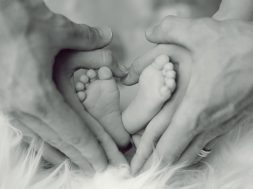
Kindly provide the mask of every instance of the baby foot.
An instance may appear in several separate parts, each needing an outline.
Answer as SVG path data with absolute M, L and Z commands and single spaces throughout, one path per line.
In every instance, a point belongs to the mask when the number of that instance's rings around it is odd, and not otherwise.
M 79 78 L 79 82 L 76 82 L 76 87 L 77 95 L 80 101 L 88 112 L 96 119 L 100 122 L 100 123 L 111 136 L 120 147 L 127 147 L 130 141 L 129 135 L 125 129 L 122 122 L 120 108 L 120 100 L 119 91 L 117 87 L 116 83 L 112 76 L 112 73 L 110 69 L 106 67 L 102 67 L 97 72 L 93 70 L 82 71 L 81 76 Z
M 128 132 L 133 134 L 140 130 L 158 113 L 165 102 L 170 98 L 176 87 L 176 81 L 175 83 L 176 73 L 174 70 L 174 65 L 169 61 L 169 57 L 166 55 L 162 55 L 157 57 L 154 62 L 143 71 L 140 77 L 139 82 L 139 89 L 137 94 L 135 98 L 123 113 L 122 118 L 125 127 Z

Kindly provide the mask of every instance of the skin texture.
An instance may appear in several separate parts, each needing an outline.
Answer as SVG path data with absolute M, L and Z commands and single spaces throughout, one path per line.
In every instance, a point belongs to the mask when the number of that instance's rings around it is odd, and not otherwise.
M 51 147 L 58 149 L 76 164 L 87 172 L 92 173 L 96 170 L 103 170 L 107 165 L 108 159 L 112 162 L 119 162 L 122 160 L 116 146 L 106 132 L 91 119 L 82 114 L 81 117 L 75 112 L 79 110 L 78 104 L 78 100 L 74 94 L 74 90 L 71 84 L 71 80 L 74 70 L 81 67 L 90 68 L 98 68 L 102 66 L 108 66 L 113 70 L 115 75 L 121 77 L 126 74 L 119 69 L 118 65 L 114 62 L 110 51 L 101 49 L 111 42 L 112 34 L 109 28 L 92 28 L 86 25 L 78 25 L 70 21 L 63 16 L 55 14 L 49 11 L 42 0 L 2 0 L 0 3 L 0 55 L 1 59 L 0 80 L 0 90 L 1 110 L 6 114 L 11 117 L 11 121 L 28 136 L 37 136 L 41 139 L 46 141 L 50 146 L 50 152 L 54 153 Z M 73 51 L 64 52 L 58 53 L 63 49 L 70 49 Z M 97 137 L 103 147 L 103 149 L 97 141 Z M 57 84 L 57 88 L 53 81 L 52 76 Z M 76 54 L 73 50 L 79 50 Z M 88 119 L 85 123 L 84 118 Z M 118 158 L 113 160 L 113 157 Z
M 136 155 L 133 159 L 131 167 L 133 172 L 137 172 L 149 158 L 152 153 L 152 146 L 156 146 L 156 150 L 162 160 L 166 164 L 172 164 L 178 161 L 183 161 L 191 164 L 194 160 L 199 151 L 212 141 L 230 131 L 243 116 L 244 110 L 251 106 L 253 100 L 252 96 L 253 84 L 253 80 L 251 76 L 253 71 L 252 58 L 253 60 L 253 23 L 233 20 L 227 21 L 217 21 L 211 18 L 199 19 L 195 20 L 191 19 L 183 19 L 169 16 L 149 29 L 146 34 L 149 41 L 159 44 L 176 44 L 188 50 L 191 58 L 191 74 L 187 68 L 185 74 L 190 76 L 187 86 L 185 84 L 185 93 L 178 105 L 173 108 L 173 117 L 168 113 L 171 108 L 170 106 L 165 107 L 153 124 L 162 129 L 157 129 L 150 133 L 149 125 L 144 133 L 148 131 L 148 136 L 140 142 Z M 132 67 L 133 73 L 139 73 L 138 69 Z M 166 126 L 161 124 L 161 120 L 166 120 Z M 183 77 L 184 72 L 179 72 L 179 76 Z M 137 63 L 144 66 L 147 62 Z

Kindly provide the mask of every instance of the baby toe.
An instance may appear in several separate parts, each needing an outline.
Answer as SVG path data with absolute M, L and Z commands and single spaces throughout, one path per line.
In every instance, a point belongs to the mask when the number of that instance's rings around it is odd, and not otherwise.
M 112 76 L 112 71 L 107 67 L 101 67 L 98 71 L 98 76 L 100 80 L 107 80 L 111 79 L 113 75 Z
M 85 84 L 87 84 L 89 81 L 89 77 L 85 74 L 80 77 L 80 81 Z
M 92 80 L 94 80 L 97 76 L 97 74 L 95 70 L 91 69 L 87 71 L 86 75 Z
M 168 63 L 164 65 L 163 69 L 168 72 L 169 71 L 174 70 L 174 65 L 172 63 L 168 62 Z
M 87 70 L 85 69 L 79 69 L 75 71 L 73 75 L 74 79 L 75 82 L 79 81 L 81 76 L 86 74 Z
M 165 77 L 168 78 L 175 79 L 176 77 L 176 72 L 173 70 L 171 70 L 167 72 L 166 73 Z
M 165 81 L 166 86 L 173 92 L 174 91 L 176 87 L 176 83 L 174 79 L 172 79 L 166 78 Z
M 75 87 L 76 89 L 76 91 L 81 91 L 85 89 L 85 85 L 81 82 L 77 82 Z
M 165 64 L 169 62 L 169 57 L 166 55 L 161 55 L 159 56 L 155 59 L 155 60 L 153 64 L 154 67 L 160 70 L 164 67 Z
M 81 102 L 82 102 L 86 99 L 87 95 L 86 92 L 82 91 L 79 91 L 77 94 L 78 97 Z

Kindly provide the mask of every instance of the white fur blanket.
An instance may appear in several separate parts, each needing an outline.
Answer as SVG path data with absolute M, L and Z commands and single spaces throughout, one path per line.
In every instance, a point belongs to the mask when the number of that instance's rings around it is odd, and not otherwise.
M 37 154 L 33 149 L 32 144 L 27 151 L 22 147 L 21 142 L 22 134 L 11 126 L 7 118 L 1 115 L 0 118 L 0 189 L 91 189 L 177 189 L 237 189 L 253 188 L 252 184 L 253 174 L 253 129 L 251 129 L 251 124 L 252 120 L 248 120 L 241 124 L 240 129 L 236 129 L 224 138 L 206 162 L 204 168 L 200 170 L 183 170 L 178 166 L 166 168 L 163 170 L 157 170 L 155 163 L 152 168 L 146 172 L 136 177 L 129 176 L 127 168 L 109 168 L 105 172 L 96 174 L 93 178 L 87 178 L 79 172 L 71 170 L 69 167 L 68 162 L 64 162 L 61 166 L 49 170 L 45 170 L 39 167 L 40 158 L 43 147 Z

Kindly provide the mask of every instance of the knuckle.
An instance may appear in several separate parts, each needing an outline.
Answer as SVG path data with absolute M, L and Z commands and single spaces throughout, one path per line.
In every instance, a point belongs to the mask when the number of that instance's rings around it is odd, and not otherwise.
M 206 113 L 205 112 L 201 112 L 197 114 L 191 118 L 189 118 L 190 123 L 188 128 L 188 132 L 190 136 L 189 137 L 197 136 L 200 133 L 204 130 L 204 125 L 205 125 L 210 121 L 208 121 L 209 119 Z

